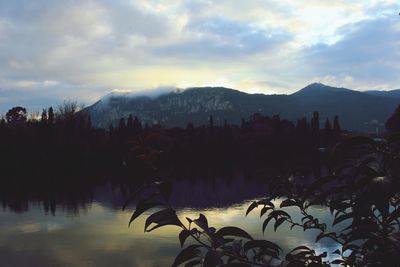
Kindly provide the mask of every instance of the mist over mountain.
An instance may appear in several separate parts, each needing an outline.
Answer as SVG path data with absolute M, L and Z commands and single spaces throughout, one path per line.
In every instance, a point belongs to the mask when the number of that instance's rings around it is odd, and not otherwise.
M 242 118 L 247 119 L 255 113 L 271 116 L 279 114 L 283 118 L 295 121 L 299 118 L 304 117 L 311 118 L 313 111 L 319 111 L 322 125 L 327 117 L 332 121 L 334 116 L 338 115 L 343 129 L 364 132 L 383 130 L 385 121 L 389 117 L 400 102 L 400 90 L 388 91 L 373 91 L 361 92 L 349 89 L 333 87 L 317 83 L 313 83 L 290 95 L 278 95 L 248 94 L 237 90 L 221 87 L 207 87 L 189 88 L 181 91 L 177 90 L 154 96 L 119 94 L 112 93 L 85 109 L 91 116 L 94 127 L 107 128 L 111 125 L 117 125 L 121 117 L 127 118 L 131 114 L 137 117 L 144 123 L 159 123 L 166 127 L 186 126 L 189 121 L 197 125 L 207 124 L 209 115 L 213 116 L 215 125 L 222 124 L 226 119 L 229 123 L 240 124 Z
M 400 100 L 400 89 L 395 89 L 397 90 L 384 91 L 376 90 L 366 91 L 365 93 L 372 95 L 379 96 L 383 96 L 392 97 L 396 98 Z

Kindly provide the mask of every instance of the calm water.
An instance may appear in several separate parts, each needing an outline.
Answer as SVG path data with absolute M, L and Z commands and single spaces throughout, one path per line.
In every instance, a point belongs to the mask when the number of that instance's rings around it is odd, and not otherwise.
M 60 205 L 56 206 L 56 214 L 50 214 L 45 211 L 40 202 L 30 202 L 25 212 L 15 212 L 6 207 L 0 213 L 0 252 L 1 266 L 9 267 L 22 266 L 54 267 L 127 266 L 149 267 L 156 266 L 170 266 L 180 249 L 178 237 L 178 228 L 172 227 L 161 228 L 149 233 L 143 233 L 144 222 L 148 213 L 141 217 L 128 228 L 128 223 L 132 210 L 121 211 L 121 205 L 123 198 L 117 191 L 111 191 L 107 185 L 95 191 L 92 201 L 72 211 Z M 311 230 L 304 232 L 300 229 L 291 231 L 287 225 L 282 225 L 276 233 L 268 227 L 264 237 L 261 232 L 262 221 L 259 217 L 259 212 L 254 212 L 245 218 L 245 212 L 252 200 L 259 196 L 260 184 L 239 179 L 233 182 L 206 181 L 186 184 L 184 193 L 174 194 L 174 200 L 180 208 L 178 214 L 182 218 L 186 217 L 197 218 L 199 213 L 203 213 L 208 219 L 210 225 L 217 228 L 228 225 L 241 227 L 257 238 L 265 238 L 276 242 L 287 251 L 299 245 L 311 245 L 318 251 L 326 251 L 332 252 L 337 249 L 334 244 L 327 242 L 313 246 L 317 231 Z M 323 208 L 316 208 L 311 212 L 329 224 L 330 220 L 329 212 Z M 245 198 L 248 194 L 243 192 L 243 188 L 251 188 L 245 192 L 252 192 L 255 196 L 239 201 L 238 198 Z M 185 205 L 181 203 L 190 203 Z

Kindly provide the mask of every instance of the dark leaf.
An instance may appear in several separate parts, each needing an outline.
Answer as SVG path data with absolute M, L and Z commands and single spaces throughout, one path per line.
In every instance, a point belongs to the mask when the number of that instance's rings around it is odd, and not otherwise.
M 265 230 L 268 224 L 274 217 L 272 216 L 268 216 L 264 221 L 262 227 L 262 231 L 265 232 Z
M 237 262 L 233 262 L 235 263 L 229 263 L 222 266 L 224 267 L 251 267 L 251 265 L 249 264 Z
M 282 218 L 279 218 L 275 221 L 274 228 L 275 233 L 277 229 L 286 219 L 285 217 L 280 217 Z
M 144 189 L 148 187 L 149 186 L 145 185 L 139 188 L 133 193 L 131 195 L 125 202 L 122 208 L 124 211 L 128 204 L 137 197 Z
M 280 205 L 281 208 L 285 207 L 296 206 L 297 206 L 297 204 L 294 200 L 288 199 L 287 199 L 283 201 Z
M 218 252 L 213 250 L 209 250 L 206 255 L 204 259 L 203 266 L 204 267 L 213 267 L 217 266 L 221 264 L 223 264 L 223 262 L 221 258 L 221 256 Z
M 179 238 L 180 242 L 182 248 L 184 244 L 184 243 L 189 236 L 191 235 L 191 232 L 189 230 L 185 229 L 181 231 L 179 235 Z
M 290 263 L 285 266 L 286 267 L 304 267 L 306 266 L 305 263 L 301 262 L 303 261 L 296 260 L 295 261 L 291 261 Z
M 187 247 L 180 252 L 175 259 L 174 264 L 173 262 L 172 267 L 176 267 L 185 262 L 186 261 L 198 258 L 201 254 L 201 251 L 198 249 L 202 246 L 200 245 L 191 245 Z
M 199 218 L 192 221 L 202 229 L 205 231 L 209 230 L 208 229 L 208 222 L 206 217 L 202 214 L 200 214 Z
M 310 251 L 311 249 L 305 246 L 299 246 L 295 248 L 290 251 L 289 254 L 291 254 L 296 251 L 299 250 L 303 250 Z
M 261 210 L 260 215 L 261 218 L 268 210 L 272 210 L 274 208 L 267 206 L 265 208 L 264 206 Z
M 246 212 L 246 216 L 254 209 L 257 207 L 258 207 L 258 205 L 256 201 L 255 201 L 253 202 L 252 202 L 250 206 L 248 208 Z
M 169 208 L 157 212 L 153 214 L 152 214 L 146 219 L 145 224 L 145 231 L 149 232 L 162 226 L 169 225 L 173 225 L 180 226 L 180 222 L 177 216 L 175 211 Z M 157 224 L 154 228 L 148 229 L 148 228 L 152 223 Z
M 131 223 L 139 216 L 146 211 L 157 206 L 159 206 L 163 205 L 163 203 L 157 202 L 151 202 L 143 201 L 139 201 L 134 212 L 131 217 L 128 225 L 130 226 Z
M 275 210 L 273 211 L 268 215 L 274 217 L 276 219 L 280 216 L 287 217 L 285 218 L 289 218 L 291 217 L 287 212 L 280 210 Z
M 245 231 L 237 227 L 224 227 L 222 228 L 216 232 L 216 235 L 223 237 L 226 236 L 233 236 L 240 237 L 252 240 L 253 238 Z
M 260 248 L 271 249 L 276 252 L 279 253 L 280 247 L 274 243 L 266 240 L 253 240 L 246 242 L 243 247 L 245 251 L 256 248 Z
M 337 234 L 333 232 L 329 232 L 325 233 L 323 232 L 319 234 L 316 238 L 316 242 L 318 242 L 320 239 L 328 237 L 336 241 L 338 240 L 336 235 Z
M 183 266 L 188 267 L 192 267 L 197 266 L 199 265 L 200 267 L 201 263 L 201 260 L 196 260 L 188 262 Z
M 353 216 L 353 213 L 347 213 L 349 214 L 344 214 L 339 216 L 334 219 L 333 225 L 335 225 L 345 220 L 353 218 L 354 214 Z

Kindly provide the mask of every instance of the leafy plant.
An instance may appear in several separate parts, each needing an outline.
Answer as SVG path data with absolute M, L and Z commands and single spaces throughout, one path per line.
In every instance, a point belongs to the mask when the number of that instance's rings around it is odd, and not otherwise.
M 146 211 L 156 207 L 161 208 L 149 216 L 145 222 L 145 231 L 149 232 L 167 225 L 172 225 L 182 228 L 179 237 L 182 249 L 171 266 L 284 266 L 288 267 L 301 266 L 317 267 L 338 264 L 345 266 L 400 266 L 397 258 L 400 253 L 400 209 L 399 178 L 400 171 L 399 136 L 390 136 L 387 141 L 382 140 L 378 142 L 366 137 L 353 137 L 337 145 L 333 152 L 334 168 L 329 175 L 315 179 L 310 184 L 292 175 L 285 177 L 277 177 L 270 182 L 268 197 L 253 202 L 246 211 L 246 215 L 256 209 L 260 209 L 260 217 L 263 218 L 262 228 L 263 232 L 269 224 L 273 224 L 275 232 L 285 221 L 292 228 L 299 227 L 304 230 L 315 229 L 319 232 L 315 242 L 327 237 L 337 243 L 340 249 L 329 253 L 335 256 L 333 261 L 327 260 L 328 252 L 318 254 L 312 249 L 301 244 L 282 257 L 282 249 L 276 244 L 268 240 L 256 240 L 243 229 L 230 226 L 217 229 L 209 225 L 206 217 L 202 213 L 197 219 L 187 218 L 183 222 L 177 215 L 170 203 L 171 185 L 166 182 L 150 183 L 138 190 L 127 203 L 134 198 L 138 198 L 136 209 L 131 218 L 129 224 Z M 328 207 L 333 217 L 332 225 L 341 229 L 334 231 L 310 213 L 310 207 L 322 205 Z M 289 207 L 295 208 L 302 215 L 300 221 L 295 221 L 288 211 Z M 280 199 L 280 206 L 274 205 L 276 199 Z M 189 238 L 193 241 L 185 247 Z

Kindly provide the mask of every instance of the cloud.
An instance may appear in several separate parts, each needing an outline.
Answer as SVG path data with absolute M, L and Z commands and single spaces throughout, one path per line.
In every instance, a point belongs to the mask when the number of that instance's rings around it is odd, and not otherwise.
M 325 77 L 333 77 L 337 80 L 344 82 L 344 85 L 360 87 L 382 85 L 389 83 L 392 86 L 400 81 L 398 74 L 400 70 L 399 57 L 400 59 L 400 38 L 400 20 L 397 18 L 379 18 L 348 25 L 340 30 L 346 34 L 342 40 L 332 45 L 320 44 L 311 47 L 304 50 L 303 55 L 303 63 L 312 65 L 314 75 Z
M 218 17 L 208 17 L 191 21 L 184 27 L 185 37 L 173 44 L 157 48 L 156 51 L 160 56 L 173 57 L 178 57 L 184 59 L 188 57 L 198 59 L 215 59 L 231 61 L 244 56 L 248 57 L 255 54 L 264 53 L 287 43 L 291 38 L 291 34 L 279 29 L 264 29 L 251 25 L 228 20 Z
M 34 107 L 42 105 L 49 106 L 70 98 L 89 104 L 115 88 L 121 88 L 137 91 L 167 85 L 177 87 L 212 85 L 230 86 L 250 92 L 266 92 L 289 93 L 315 80 L 320 80 L 362 88 L 394 88 L 398 85 L 399 53 L 398 48 L 399 20 L 398 13 L 400 6 L 396 0 L 365 1 L 359 0 L 318 1 L 314 0 L 301 1 L 295 0 L 235 0 L 234 4 L 229 0 L 179 0 L 173 1 L 151 0 L 81 0 L 61 1 L 39 0 L 0 1 L 0 113 L 16 104 Z

